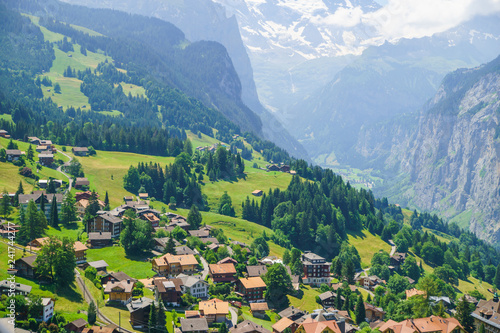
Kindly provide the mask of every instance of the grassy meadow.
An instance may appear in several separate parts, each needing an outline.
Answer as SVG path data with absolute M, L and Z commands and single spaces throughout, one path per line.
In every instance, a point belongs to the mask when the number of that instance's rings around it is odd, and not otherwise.
M 363 230 L 363 231 L 355 233 L 348 233 L 348 241 L 351 245 L 355 246 L 361 258 L 362 268 L 366 268 L 371 266 L 371 260 L 374 254 L 381 250 L 383 250 L 390 254 L 391 247 L 388 243 L 384 242 L 380 237 L 374 235 L 367 230 Z

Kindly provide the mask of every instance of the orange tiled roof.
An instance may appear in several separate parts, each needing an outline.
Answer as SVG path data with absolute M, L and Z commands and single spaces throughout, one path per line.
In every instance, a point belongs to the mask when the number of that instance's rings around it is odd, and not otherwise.
M 223 301 L 216 298 L 206 301 L 199 302 L 199 310 L 204 316 L 211 315 L 227 315 L 229 312 L 229 303 Z
M 246 289 L 258 288 L 263 287 L 264 287 L 265 289 L 266 285 L 263 280 L 259 277 L 250 277 L 248 278 L 240 278 L 239 282 L 240 281 Z
M 234 264 L 232 263 L 226 263 L 224 264 L 210 264 L 209 267 L 211 273 L 214 274 L 236 274 L 236 270 Z

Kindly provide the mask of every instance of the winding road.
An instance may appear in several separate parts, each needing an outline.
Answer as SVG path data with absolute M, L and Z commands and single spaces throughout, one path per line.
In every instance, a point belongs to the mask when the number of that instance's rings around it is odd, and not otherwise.
M 67 192 L 71 191 L 72 187 L 72 180 L 71 176 L 65 173 L 62 169 L 63 166 L 69 166 L 70 162 L 72 161 L 72 157 L 63 152 L 59 150 L 57 150 L 57 152 L 65 156 L 69 159 L 69 161 L 58 167 L 56 170 L 64 175 L 68 178 L 68 187 Z
M 396 246 L 392 239 L 390 239 L 389 241 L 388 239 L 388 243 L 391 245 L 391 249 L 390 256 L 393 256 L 395 254 L 396 250 Z

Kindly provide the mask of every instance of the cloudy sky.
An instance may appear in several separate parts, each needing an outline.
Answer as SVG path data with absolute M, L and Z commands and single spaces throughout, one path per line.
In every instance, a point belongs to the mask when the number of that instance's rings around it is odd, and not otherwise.
M 362 13 L 358 19 L 375 27 L 385 39 L 391 40 L 403 37 L 420 37 L 432 35 L 434 33 L 444 31 L 470 19 L 477 15 L 482 15 L 500 12 L 500 0 L 385 0 L 376 0 L 385 6 L 381 9 L 371 13 Z M 352 14 L 357 15 L 354 8 Z

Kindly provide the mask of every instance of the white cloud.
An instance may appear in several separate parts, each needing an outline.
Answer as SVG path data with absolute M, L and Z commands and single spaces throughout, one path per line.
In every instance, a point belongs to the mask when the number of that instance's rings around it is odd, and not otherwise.
M 396 40 L 403 37 L 410 38 L 429 36 L 435 33 L 444 31 L 464 22 L 472 18 L 477 15 L 485 15 L 500 12 L 500 0 L 389 0 L 386 6 L 374 12 L 363 14 L 363 23 L 373 26 L 385 40 Z
M 311 22 L 315 24 L 342 27 L 349 28 L 360 24 L 364 14 L 360 7 L 339 7 L 334 13 L 329 15 L 325 17 L 316 16 L 311 19 Z
M 388 0 L 386 5 L 377 11 L 364 13 L 360 7 L 339 7 L 334 13 L 324 17 L 316 16 L 310 19 L 312 23 L 324 26 L 350 28 L 357 26 L 365 31 L 365 36 L 359 36 L 361 39 L 375 41 L 387 40 L 392 41 L 402 38 L 416 38 L 433 35 L 438 32 L 442 32 L 460 24 L 478 15 L 485 15 L 500 12 L 500 0 Z

